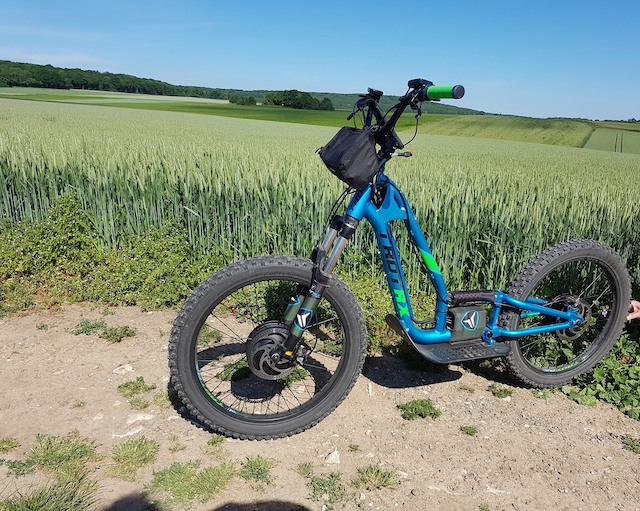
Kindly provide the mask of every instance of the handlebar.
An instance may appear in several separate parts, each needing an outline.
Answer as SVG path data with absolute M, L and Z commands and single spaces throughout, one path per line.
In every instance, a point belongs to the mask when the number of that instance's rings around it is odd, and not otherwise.
M 381 147 L 380 154 L 388 160 L 395 149 L 402 149 L 404 145 L 397 135 L 394 130 L 397 121 L 408 106 L 417 111 L 416 120 L 420 117 L 421 110 L 419 104 L 425 101 L 438 101 L 442 99 L 461 99 L 466 91 L 462 85 L 435 86 L 431 81 L 419 78 L 408 81 L 409 90 L 405 95 L 399 98 L 398 102 L 393 108 L 394 112 L 388 120 L 379 109 L 379 102 L 383 94 L 381 90 L 369 89 L 367 95 L 361 95 L 353 111 L 347 118 L 351 119 L 359 110 L 364 114 L 365 109 L 368 109 L 364 119 L 364 126 L 371 126 L 375 118 L 377 128 L 375 135 L 376 141 Z
M 427 100 L 452 99 L 460 99 L 464 96 L 465 90 L 462 85 L 446 86 L 433 86 L 426 87 L 425 94 Z

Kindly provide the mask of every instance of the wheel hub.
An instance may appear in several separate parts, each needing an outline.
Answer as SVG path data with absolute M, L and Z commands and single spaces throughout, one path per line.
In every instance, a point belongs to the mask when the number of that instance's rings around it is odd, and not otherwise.
M 263 324 L 255 328 L 250 334 L 246 344 L 246 354 L 249 367 L 253 374 L 263 379 L 270 380 L 278 380 L 283 378 L 289 374 L 295 367 L 295 363 L 289 360 L 283 360 L 279 355 L 279 350 L 283 345 L 289 334 L 289 329 L 281 323 L 277 321 L 268 321 Z
M 558 336 L 563 339 L 572 340 L 579 337 L 588 329 L 592 315 L 591 305 L 580 298 L 571 296 L 565 299 L 565 304 L 570 307 L 578 310 L 578 315 L 585 319 L 582 322 L 570 328 L 565 329 L 558 332 Z

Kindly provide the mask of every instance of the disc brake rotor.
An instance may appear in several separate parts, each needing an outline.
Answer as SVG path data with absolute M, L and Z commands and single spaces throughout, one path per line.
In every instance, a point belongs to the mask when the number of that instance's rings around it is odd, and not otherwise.
M 253 374 L 263 379 L 270 380 L 278 380 L 287 376 L 296 367 L 294 362 L 287 360 L 282 360 L 276 356 L 278 348 L 284 345 L 284 343 L 289 333 L 289 329 L 281 323 L 277 321 L 269 321 L 253 329 L 246 344 L 246 354 L 249 367 Z
M 567 340 L 572 340 L 579 337 L 588 329 L 592 315 L 591 305 L 578 297 L 569 296 L 565 298 L 565 304 L 570 307 L 578 310 L 578 315 L 584 318 L 584 321 L 573 327 L 562 330 L 557 333 L 560 338 Z

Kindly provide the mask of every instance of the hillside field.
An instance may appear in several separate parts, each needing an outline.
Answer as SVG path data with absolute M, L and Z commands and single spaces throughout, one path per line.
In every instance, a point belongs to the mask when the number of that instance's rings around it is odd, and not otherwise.
M 588 149 L 611 151 L 619 153 L 640 154 L 640 132 L 636 131 L 619 130 L 608 128 L 597 128 L 585 144 L 585 148 Z

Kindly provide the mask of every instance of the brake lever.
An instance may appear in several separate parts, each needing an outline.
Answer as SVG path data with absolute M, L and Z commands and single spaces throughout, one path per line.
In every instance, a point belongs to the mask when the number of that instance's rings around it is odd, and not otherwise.
M 366 95 L 361 95 L 361 99 L 356 102 L 356 108 L 347 118 L 347 120 L 351 120 L 358 112 L 363 112 L 366 105 L 367 101 L 370 98 Z

